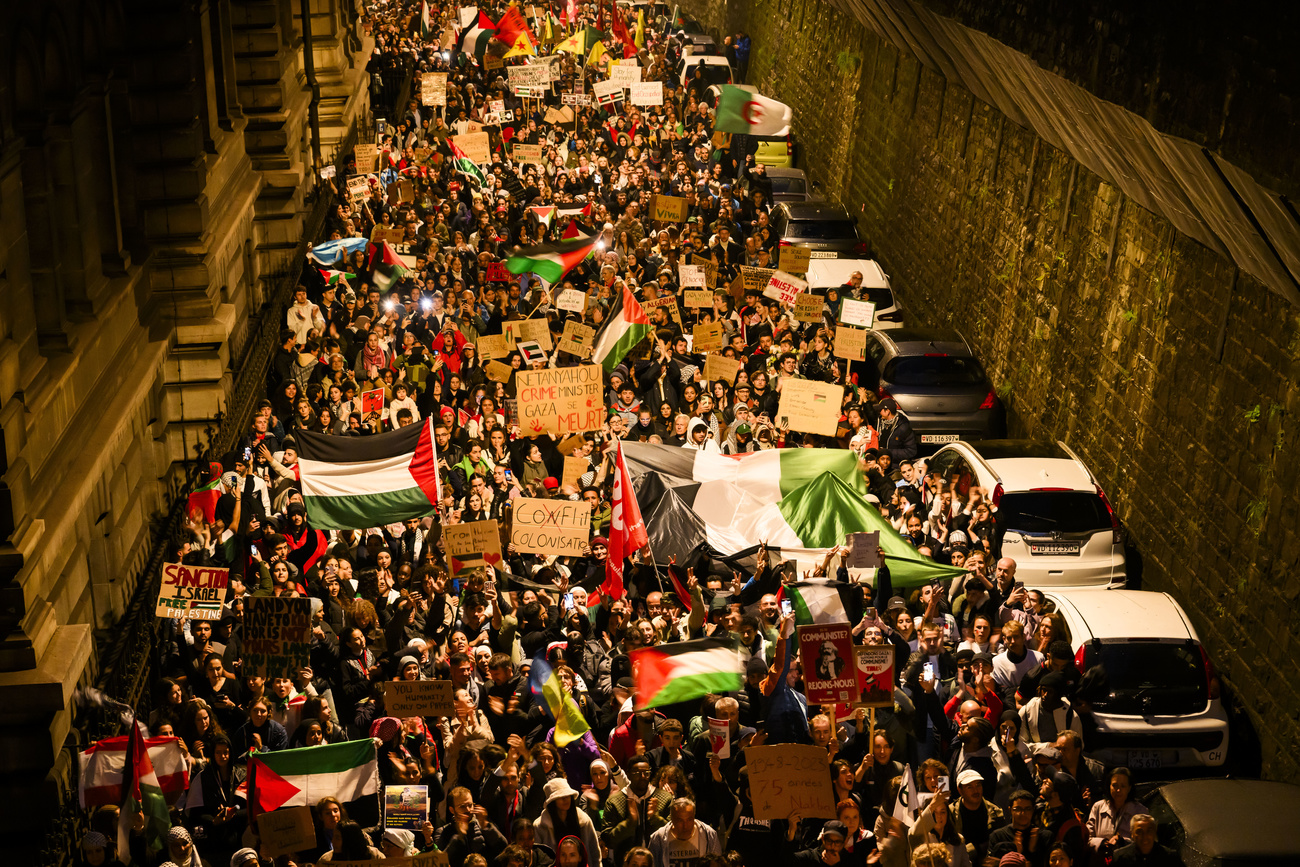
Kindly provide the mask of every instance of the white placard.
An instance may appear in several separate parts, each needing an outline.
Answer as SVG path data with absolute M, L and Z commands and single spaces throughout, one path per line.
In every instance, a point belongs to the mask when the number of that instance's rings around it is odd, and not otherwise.
M 658 106 L 663 104 L 663 83 L 658 81 L 652 82 L 636 82 L 631 85 L 631 101 L 633 105 L 650 106 Z

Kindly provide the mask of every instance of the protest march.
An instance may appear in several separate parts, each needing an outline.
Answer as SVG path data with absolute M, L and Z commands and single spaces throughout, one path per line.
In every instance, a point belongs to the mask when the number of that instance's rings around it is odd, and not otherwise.
M 880 324 L 859 270 L 830 287 L 811 281 L 821 253 L 791 246 L 772 224 L 776 190 L 759 147 L 787 136 L 794 110 L 744 84 L 750 37 L 729 35 L 704 64 L 679 9 L 643 1 L 480 6 L 376 0 L 364 12 L 380 64 L 414 69 L 408 103 L 364 132 L 336 175 L 324 179 L 331 210 L 288 311 L 255 418 L 189 499 L 188 520 L 157 580 L 162 642 L 151 697 L 124 735 L 90 744 L 79 761 L 84 863 L 148 867 L 260 867 L 383 860 L 423 867 L 717 867 L 721 865 L 1090 865 L 1139 863 L 1134 841 L 1152 824 L 1127 767 L 1092 758 L 1094 676 L 1047 595 L 1018 577 L 992 486 L 928 466 L 920 434 L 871 369 L 869 330 Z

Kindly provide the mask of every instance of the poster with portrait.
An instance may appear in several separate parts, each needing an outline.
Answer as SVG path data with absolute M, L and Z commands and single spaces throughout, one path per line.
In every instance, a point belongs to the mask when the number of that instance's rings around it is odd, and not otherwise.
M 857 683 L 857 696 L 853 703 L 854 707 L 893 707 L 893 697 L 895 657 L 894 647 L 890 644 L 879 646 L 854 646 L 854 660 Z
M 806 696 L 810 705 L 846 703 L 858 698 L 858 689 L 855 671 L 851 626 L 846 622 L 842 623 L 805 625 L 797 628 L 799 645 L 804 674 Z

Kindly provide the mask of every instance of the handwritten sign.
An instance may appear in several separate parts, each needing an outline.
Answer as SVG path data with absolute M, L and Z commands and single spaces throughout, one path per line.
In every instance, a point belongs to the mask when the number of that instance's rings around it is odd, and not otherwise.
M 682 264 L 678 266 L 679 284 L 682 288 L 703 288 L 706 284 L 706 278 L 703 269 L 698 266 L 691 264 Z M 688 305 L 689 306 L 706 306 L 704 305 Z
M 384 683 L 384 701 L 387 715 L 401 718 L 433 716 L 454 716 L 453 687 L 449 680 L 428 680 L 424 681 L 389 681 Z
M 561 480 L 561 486 L 572 485 L 575 489 L 579 487 L 581 477 L 590 470 L 590 461 L 585 457 L 565 456 L 563 474 Z
M 710 289 L 714 289 L 717 285 L 718 267 L 717 263 L 708 257 L 695 254 L 691 255 L 691 264 L 701 268 L 705 273 L 706 280 L 704 285 Z
M 529 342 L 536 342 L 541 349 L 549 352 L 554 348 L 551 338 L 548 321 L 544 319 L 510 320 L 503 323 L 502 328 L 503 336 L 512 343 Z
M 676 298 L 672 295 L 666 295 L 653 299 L 646 300 L 641 302 L 643 310 L 649 315 L 653 308 L 662 307 L 667 309 L 672 319 L 680 326 L 682 322 L 680 311 Z
M 502 57 L 491 55 L 485 55 L 483 59 L 484 70 L 492 71 L 504 68 L 504 61 Z
M 693 351 L 701 353 L 720 351 L 724 345 L 724 336 L 723 327 L 720 321 L 695 325 L 692 331 L 693 339 Z
M 875 307 L 874 302 L 864 302 L 846 298 L 841 301 L 840 322 L 846 324 L 869 329 L 873 326 Z
M 793 304 L 795 299 L 798 294 L 807 290 L 809 285 L 806 281 L 778 269 L 769 279 L 769 281 L 762 294 L 766 297 L 777 300 L 784 306 Z
M 782 379 L 778 410 L 778 419 L 780 424 L 794 430 L 829 436 L 833 436 L 837 428 L 843 396 L 843 387 L 839 385 L 796 379 Z
M 689 212 L 689 204 L 685 198 L 660 195 L 656 195 L 652 200 L 650 210 L 650 218 L 655 221 L 678 222 L 685 220 Z
M 472 569 L 487 566 L 500 566 L 501 557 L 499 525 L 495 519 L 463 523 L 443 525 L 443 537 L 453 575 Z
M 594 83 L 592 88 L 593 94 L 597 97 L 597 101 L 601 104 L 610 104 L 625 101 L 625 96 L 624 87 L 618 83 L 613 81 L 604 81 Z
M 446 93 L 447 73 L 424 73 L 421 78 L 421 96 L 422 104 L 429 106 L 446 106 Z
M 544 149 L 542 145 L 514 144 L 512 153 L 515 160 L 522 163 L 529 163 L 540 164 L 543 159 Z
M 358 202 L 364 200 L 369 194 L 369 183 L 368 178 L 364 176 L 355 176 L 347 178 L 347 187 L 349 198 L 352 202 Z
M 354 151 L 356 160 L 356 165 L 358 173 L 368 173 L 375 172 L 378 155 L 378 147 L 374 144 L 357 144 Z
M 713 292 L 707 289 L 687 289 L 684 293 L 685 306 L 689 308 L 711 308 L 713 299 Z
M 253 597 L 246 598 L 246 608 L 243 623 L 243 672 L 255 674 L 268 678 L 285 676 L 296 677 L 300 669 L 309 665 L 310 643 L 310 600 L 306 598 L 272 597 Z
M 453 136 L 451 140 L 462 150 L 470 161 L 476 164 L 490 163 L 490 138 L 487 132 L 474 132 L 461 135 Z
M 558 346 L 559 350 L 585 359 L 590 355 L 594 342 L 595 329 L 585 325 L 575 320 L 568 320 Z
M 630 86 L 631 101 L 633 105 L 650 106 L 658 106 L 663 105 L 663 84 L 660 80 L 650 82 L 635 82 Z
M 714 353 L 705 356 L 705 364 L 703 375 L 706 380 L 711 382 L 724 379 L 727 383 L 734 385 L 741 363 L 738 359 L 732 358 Z
M 497 335 L 485 335 L 478 338 L 476 343 L 480 357 L 493 359 L 505 357 L 515 351 L 514 343 L 507 339 L 505 335 L 499 334 Z
M 893 707 L 893 696 L 895 659 L 893 646 L 854 646 L 854 657 L 858 694 L 853 706 L 874 707 Z
M 156 617 L 187 618 L 199 620 L 220 620 L 228 583 L 229 569 L 204 567 L 165 562 L 163 566 L 162 582 L 156 605 Z
M 794 314 L 797 322 L 817 322 L 821 320 L 824 300 L 821 296 L 806 292 L 802 292 L 795 296 Z
M 587 544 L 590 533 L 590 505 L 586 502 L 519 497 L 514 500 L 511 543 L 521 552 L 545 555 L 570 556 L 582 556 L 582 550 Z
M 619 64 L 610 68 L 609 73 L 609 82 L 615 84 L 621 88 L 632 88 L 642 80 L 642 69 L 634 64 Z
M 544 87 L 550 84 L 549 66 L 543 64 L 530 64 L 519 66 L 511 66 L 508 70 L 508 80 L 511 87 L 525 86 L 529 87 L 538 86 Z
M 567 288 L 561 291 L 556 299 L 556 304 L 557 308 L 564 311 L 581 313 L 585 311 L 586 303 L 586 295 L 577 289 Z
M 867 330 L 845 326 L 837 329 L 835 338 L 834 351 L 834 356 L 851 361 L 865 361 Z
M 752 291 L 762 292 L 770 281 L 772 276 L 777 273 L 775 269 L 762 268 L 742 265 L 739 269 L 744 282 L 744 290 L 746 294 Z
M 798 639 L 804 673 L 805 691 L 810 704 L 848 703 L 855 698 L 857 686 L 853 658 L 851 628 L 847 623 L 839 623 L 798 626 Z
M 826 749 L 812 745 L 784 744 L 772 746 L 748 747 L 745 752 L 755 819 L 784 819 L 797 809 L 806 818 L 833 818 L 835 814 L 834 798 L 827 768 Z
M 257 830 L 265 853 L 273 857 L 314 848 L 317 842 L 311 806 L 298 806 L 257 814 Z
M 849 550 L 847 566 L 851 568 L 872 568 L 879 567 L 882 563 L 879 553 L 879 543 L 880 535 L 879 531 L 849 533 L 846 538 Z
M 807 272 L 810 260 L 811 248 L 798 246 L 781 247 L 778 266 L 780 270 L 785 272 L 803 274 Z
M 494 360 L 489 360 L 485 365 L 485 371 L 489 379 L 497 382 L 508 383 L 513 370 L 510 366 Z
M 520 416 L 519 423 L 523 436 L 530 437 L 551 433 L 561 436 L 601 429 L 604 419 L 604 408 L 602 382 L 602 367 L 585 363 L 576 367 L 516 372 L 516 385 Z

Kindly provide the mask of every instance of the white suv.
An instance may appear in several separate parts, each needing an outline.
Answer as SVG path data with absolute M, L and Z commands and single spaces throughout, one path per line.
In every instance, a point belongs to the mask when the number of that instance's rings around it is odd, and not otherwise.
M 1225 762 L 1229 739 L 1228 720 L 1219 696 L 1220 682 L 1185 612 L 1169 594 L 1147 591 L 1092 589 L 1073 589 L 1046 593 L 1068 625 L 1076 662 L 1082 672 L 1097 667 L 1105 674 L 1102 684 L 1088 696 L 1099 730 L 1085 736 L 1085 752 L 1109 766 L 1124 765 L 1138 772 L 1177 767 L 1217 767 Z
M 1017 562 L 1016 578 L 1031 586 L 1124 586 L 1126 575 L 1123 529 L 1102 488 L 1080 459 L 1064 442 L 1043 444 L 1018 439 L 950 443 L 939 450 L 927 461 L 928 469 L 949 482 L 963 495 L 972 485 L 984 488 L 995 508 L 996 535 L 993 546 L 995 557 L 1010 557 Z

